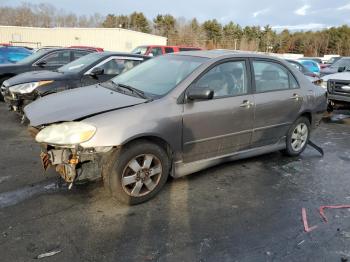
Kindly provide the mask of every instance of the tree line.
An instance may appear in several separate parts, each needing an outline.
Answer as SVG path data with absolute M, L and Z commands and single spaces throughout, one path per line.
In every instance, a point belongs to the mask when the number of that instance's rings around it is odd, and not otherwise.
M 141 12 L 134 12 L 128 15 L 110 14 L 103 16 L 97 13 L 88 16 L 84 15 L 77 16 L 75 13 L 68 13 L 63 10 L 59 10 L 50 4 L 35 4 L 24 3 L 17 7 L 0 7 L 0 24 L 17 26 L 50 27 L 91 27 L 122 28 L 134 30 L 146 33 L 151 33 L 167 37 L 169 45 L 184 45 L 197 46 L 209 49 L 220 48 L 267 52 L 282 53 L 294 53 L 303 54 L 307 56 L 322 56 L 325 54 L 331 54 L 350 55 L 350 27 L 346 25 L 316 31 L 296 32 L 292 32 L 287 29 L 279 32 L 274 31 L 271 26 L 267 25 L 263 27 L 259 26 L 241 26 L 233 21 L 223 24 L 215 19 L 200 22 L 195 18 L 188 20 L 182 17 L 177 18 L 169 14 L 160 14 L 150 20 Z

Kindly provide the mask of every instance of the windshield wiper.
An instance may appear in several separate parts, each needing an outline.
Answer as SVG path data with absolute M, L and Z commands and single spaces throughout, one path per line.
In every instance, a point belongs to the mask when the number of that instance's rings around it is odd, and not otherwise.
M 144 99 L 148 99 L 148 98 L 143 91 L 137 89 L 131 86 L 123 84 L 117 83 L 116 85 L 121 88 L 126 89 L 130 91 L 140 97 Z

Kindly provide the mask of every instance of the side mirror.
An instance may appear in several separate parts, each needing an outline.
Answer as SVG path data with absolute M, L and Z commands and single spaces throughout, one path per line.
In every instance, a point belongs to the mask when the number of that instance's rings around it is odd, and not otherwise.
M 104 73 L 104 69 L 99 67 L 95 67 L 95 69 L 94 67 L 90 73 L 90 76 L 95 77 L 100 76 L 98 75 L 103 75 Z
M 44 60 L 40 61 L 35 64 L 40 67 L 46 67 L 44 66 L 48 63 Z
M 190 100 L 208 100 L 213 99 L 214 95 L 214 91 L 207 88 L 200 88 L 196 87 L 198 88 L 190 88 L 187 93 L 187 99 Z
M 339 67 L 338 70 L 338 72 L 344 72 L 346 69 L 346 67 Z

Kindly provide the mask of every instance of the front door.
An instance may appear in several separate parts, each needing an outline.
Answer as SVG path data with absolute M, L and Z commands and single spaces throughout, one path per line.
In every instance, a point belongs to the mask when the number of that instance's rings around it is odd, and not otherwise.
M 254 129 L 252 141 L 252 146 L 257 147 L 276 143 L 287 134 L 289 128 L 293 122 L 297 119 L 302 103 L 302 94 L 298 84 L 291 72 L 283 65 L 269 60 L 256 60 L 252 62 L 254 72 L 253 77 L 255 81 L 255 92 L 254 96 L 255 104 L 255 110 Z
M 254 105 L 253 96 L 250 92 L 250 79 L 246 60 L 234 60 L 222 63 L 213 67 L 188 88 L 206 88 L 214 91 L 214 97 L 212 100 L 198 101 L 187 101 L 184 106 L 183 121 L 183 158 L 184 162 L 189 162 L 226 155 L 248 148 L 250 145 L 253 127 Z

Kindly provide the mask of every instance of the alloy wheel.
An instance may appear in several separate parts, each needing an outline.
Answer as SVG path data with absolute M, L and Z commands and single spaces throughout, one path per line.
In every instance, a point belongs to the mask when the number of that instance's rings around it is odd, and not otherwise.
M 122 187 L 125 192 L 129 195 L 135 197 L 139 197 L 144 196 L 148 194 L 154 190 L 158 184 L 162 175 L 163 168 L 161 162 L 155 155 L 151 154 L 143 154 L 135 157 L 130 160 L 124 169 L 122 176 Z
M 293 150 L 297 152 L 301 150 L 305 145 L 307 141 L 308 137 L 308 126 L 304 123 L 299 123 L 295 128 L 293 131 L 291 138 L 291 145 Z

